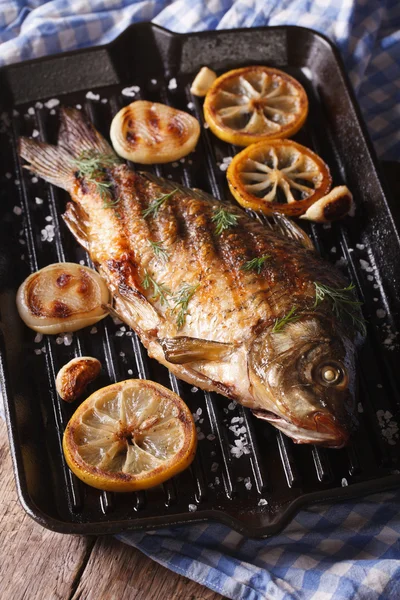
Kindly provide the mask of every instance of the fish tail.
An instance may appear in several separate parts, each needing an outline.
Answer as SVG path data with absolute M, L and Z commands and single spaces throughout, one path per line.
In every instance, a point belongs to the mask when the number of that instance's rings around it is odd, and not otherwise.
M 25 168 L 41 177 L 50 183 L 69 191 L 74 183 L 77 169 L 76 161 L 85 152 L 114 155 L 112 148 L 103 137 L 85 117 L 80 110 L 70 108 L 64 108 L 60 110 L 61 124 L 57 146 L 48 144 L 29 138 L 21 137 L 19 141 L 19 153 L 28 163 Z

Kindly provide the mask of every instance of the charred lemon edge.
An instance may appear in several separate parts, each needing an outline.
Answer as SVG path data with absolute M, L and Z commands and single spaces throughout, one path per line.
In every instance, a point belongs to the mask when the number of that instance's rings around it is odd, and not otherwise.
M 62 446 L 67 465 L 78 478 L 90 486 L 101 490 L 113 492 L 129 492 L 151 488 L 160 484 L 186 469 L 194 459 L 197 447 L 196 427 L 190 410 L 181 398 L 174 392 L 155 382 L 148 380 L 129 379 L 104 387 L 90 395 L 77 409 L 70 419 L 64 432 Z M 105 391 L 114 388 L 116 394 L 134 381 L 134 387 L 146 387 L 155 389 L 163 396 L 174 403 L 180 410 L 178 417 L 184 432 L 184 443 L 181 449 L 162 465 L 140 475 L 131 475 L 120 472 L 111 473 L 88 464 L 81 457 L 78 450 L 79 446 L 75 442 L 74 435 L 81 417 L 102 395 Z
M 304 88 L 299 81 L 282 71 L 274 68 L 260 65 L 245 67 L 228 71 L 216 79 L 207 93 L 204 104 L 204 117 L 212 132 L 219 138 L 225 142 L 240 146 L 247 146 L 263 140 L 282 139 L 295 135 L 303 125 L 308 115 L 308 98 Z M 221 123 L 214 107 L 215 98 L 219 92 L 220 85 L 229 79 L 235 78 L 243 74 L 260 70 L 264 71 L 271 75 L 276 75 L 295 86 L 299 93 L 300 107 L 297 119 L 285 126 L 282 126 L 280 132 L 273 134 L 258 134 L 244 133 L 229 127 Z
M 331 188 L 332 183 L 332 179 L 328 165 L 316 154 L 308 148 L 292 140 L 282 139 L 276 140 L 265 140 L 244 149 L 234 157 L 227 170 L 227 176 L 229 188 L 232 194 L 239 204 L 243 207 L 263 212 L 266 215 L 270 215 L 277 211 L 289 216 L 299 216 L 305 213 L 308 208 L 315 202 L 328 193 Z M 320 186 L 315 190 L 314 194 L 303 200 L 299 200 L 294 203 L 280 204 L 266 201 L 253 195 L 246 191 L 240 178 L 241 168 L 245 160 L 249 159 L 253 153 L 272 147 L 281 147 L 283 146 L 290 146 L 309 157 L 316 162 L 323 176 Z

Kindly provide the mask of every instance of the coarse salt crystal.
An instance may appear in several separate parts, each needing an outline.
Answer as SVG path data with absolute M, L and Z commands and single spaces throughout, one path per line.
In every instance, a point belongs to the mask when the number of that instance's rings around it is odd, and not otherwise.
M 100 99 L 100 94 L 96 94 L 91 91 L 88 91 L 86 94 L 86 98 L 90 100 L 99 101 Z
M 198 441 L 201 441 L 205 439 L 205 437 L 204 433 L 200 431 L 197 435 Z
M 176 78 L 171 78 L 168 84 L 168 89 L 171 90 L 177 89 L 177 83 Z
M 120 330 L 118 330 L 115 334 L 116 337 L 122 337 L 124 334 L 124 332 Z
M 362 269 L 368 272 L 372 272 L 373 270 L 374 269 L 370 266 L 369 262 L 363 259 L 360 259 L 360 265 Z
M 336 247 L 332 247 L 330 251 L 332 253 L 336 253 L 337 252 L 337 248 Z
M 41 230 L 41 240 L 43 241 L 52 242 L 54 238 L 55 234 L 55 230 L 54 225 L 49 224 L 45 226 L 45 228 Z
M 151 79 L 151 83 L 152 85 L 156 85 L 157 84 L 157 80 L 155 79 Z
M 76 107 L 79 111 L 80 110 L 82 109 L 82 105 L 81 104 L 77 104 Z
M 371 275 L 368 275 L 367 278 L 368 281 L 373 281 L 374 279 L 375 278 Z
M 363 413 L 364 411 L 361 401 L 360 403 L 359 401 L 358 406 L 358 411 L 359 413 Z
M 348 482 L 346 478 L 343 478 L 341 482 L 342 487 L 346 487 L 348 486 Z
M 208 129 L 209 128 L 209 124 L 206 122 L 205 121 L 203 125 L 204 129 Z
M 34 352 L 36 355 L 40 355 L 41 353 L 41 349 L 35 349 Z
M 45 219 L 47 222 L 51 222 L 53 219 L 51 215 L 47 216 L 46 215 Z
M 35 176 L 31 178 L 31 182 L 34 184 L 38 182 L 38 178 Z
M 268 504 L 267 500 L 262 498 L 261 498 L 258 503 L 258 506 L 264 506 Z
M 129 375 L 133 375 L 133 371 L 131 369 L 127 369 L 129 370 L 127 371 Z
M 44 200 L 38 197 L 35 197 L 35 200 L 36 204 L 40 205 L 43 204 L 44 201 L 42 201 Z
M 6 175 L 5 176 L 7 179 L 11 179 L 12 177 L 12 173 L 8 172 L 4 174 Z
M 197 505 L 193 504 L 189 504 L 188 507 L 189 511 L 191 512 L 195 512 L 197 509 Z
M 179 163 L 177 162 L 173 162 L 172 165 L 173 168 L 177 168 L 179 165 Z
M 219 165 L 219 169 L 224 172 L 227 171 L 229 165 L 225 163 L 223 163 Z
M 134 86 L 127 87 L 122 90 L 121 94 L 127 97 L 133 97 L 137 94 L 136 93 L 140 92 L 140 87 L 138 86 L 132 85 Z
M 237 402 L 236 401 L 232 401 L 228 406 L 229 411 L 230 410 L 234 410 L 237 404 Z
M 14 214 L 18 215 L 18 216 L 22 214 L 22 209 L 18 206 L 14 206 L 13 211 Z
M 39 101 L 35 103 L 35 107 L 39 109 L 42 109 L 43 107 L 43 103 Z
M 194 104 L 193 102 L 189 102 L 187 105 L 187 108 L 191 109 L 190 110 L 194 109 Z
M 208 440 L 211 441 L 215 440 L 215 435 L 213 434 L 208 434 L 207 437 Z
M 34 115 L 35 113 L 35 111 L 33 107 L 29 107 L 27 113 L 30 115 Z
M 53 109 L 60 104 L 60 101 L 57 99 L 54 98 L 49 100 L 45 103 L 45 106 L 49 109 Z
M 90 334 L 96 334 L 98 332 L 97 327 L 93 326 L 90 331 Z
M 245 483 L 245 487 L 247 490 L 251 490 L 252 486 L 252 483 L 249 481 Z
M 202 408 L 198 408 L 196 411 L 196 414 L 200 416 L 201 415 L 203 411 L 202 412 Z
M 219 464 L 217 462 L 213 462 L 211 466 L 211 470 L 212 472 L 216 472 L 218 470 Z
M 385 318 L 386 314 L 387 314 L 385 310 L 383 309 L 377 309 L 376 313 L 377 317 L 381 319 L 384 318 Z
M 106 104 L 108 101 L 108 99 L 106 98 L 102 98 L 101 101 L 102 104 Z
M 39 343 L 41 342 L 43 338 L 43 334 L 39 333 L 37 333 L 34 339 L 34 343 Z
M 39 136 L 39 131 L 36 129 L 35 128 L 32 132 L 32 138 L 35 138 Z
M 363 244 L 356 244 L 356 248 L 360 250 L 364 250 L 365 249 L 365 245 Z

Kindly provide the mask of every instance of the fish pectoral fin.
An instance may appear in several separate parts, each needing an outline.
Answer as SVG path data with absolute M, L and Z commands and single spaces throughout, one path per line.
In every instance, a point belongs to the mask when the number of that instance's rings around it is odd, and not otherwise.
M 283 236 L 296 242 L 302 246 L 310 250 L 315 250 L 313 243 L 307 234 L 293 221 L 287 218 L 284 214 L 278 213 L 274 213 L 272 217 L 268 217 L 267 225 L 272 229 Z
M 163 338 L 159 340 L 161 346 L 166 360 L 171 363 L 176 364 L 181 364 L 203 360 L 214 361 L 222 359 L 229 355 L 235 348 L 235 344 L 224 343 L 184 336 L 178 336 L 174 338 Z

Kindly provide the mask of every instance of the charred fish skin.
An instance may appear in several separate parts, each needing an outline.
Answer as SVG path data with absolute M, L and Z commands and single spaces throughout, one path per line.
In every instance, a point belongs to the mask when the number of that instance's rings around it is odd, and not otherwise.
M 180 378 L 203 389 L 219 392 L 252 409 L 257 416 L 269 421 L 299 443 L 317 443 L 340 448 L 348 439 L 347 414 L 354 404 L 355 384 L 355 330 L 340 320 L 328 300 L 316 302 L 316 282 L 330 290 L 346 290 L 347 283 L 340 273 L 311 250 L 309 241 L 295 241 L 285 234 L 285 219 L 280 223 L 281 231 L 267 228 L 236 206 L 221 202 L 205 193 L 148 175 L 135 173 L 118 159 L 109 145 L 78 110 L 62 108 L 59 144 L 52 146 L 21 138 L 20 154 L 28 163 L 27 168 L 70 193 L 72 202 L 68 203 L 64 219 L 76 239 L 85 247 L 113 295 L 115 312 L 137 332 L 150 355 L 166 366 Z

